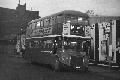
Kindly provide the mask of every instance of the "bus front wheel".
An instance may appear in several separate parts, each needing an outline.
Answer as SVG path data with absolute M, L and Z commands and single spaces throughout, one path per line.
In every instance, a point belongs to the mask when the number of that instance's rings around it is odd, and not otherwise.
M 88 72 L 88 67 L 84 67 L 86 66 L 82 67 L 82 72 Z

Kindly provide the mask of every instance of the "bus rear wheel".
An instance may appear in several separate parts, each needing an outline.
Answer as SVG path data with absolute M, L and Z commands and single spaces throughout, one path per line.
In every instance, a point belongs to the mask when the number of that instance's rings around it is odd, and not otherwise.
M 30 56 L 27 60 L 28 63 L 30 64 L 34 63 L 32 61 L 32 57 Z
M 58 59 L 55 59 L 54 68 L 55 73 L 56 72 L 60 70 L 60 63 Z

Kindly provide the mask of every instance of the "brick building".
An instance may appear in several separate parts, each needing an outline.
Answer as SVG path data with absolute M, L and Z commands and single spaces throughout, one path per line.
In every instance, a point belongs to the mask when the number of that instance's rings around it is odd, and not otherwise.
M 26 26 L 27 28 L 27 23 L 34 19 L 40 18 L 39 17 L 39 11 L 32 11 L 26 10 L 26 4 L 23 5 L 19 4 L 18 5 L 16 8 L 17 9 L 12 9 L 0 7 L 0 41 L 1 39 L 0 43 L 2 43 L 6 40 L 8 40 L 12 39 L 18 34 L 22 31 L 20 30 L 25 30 Z

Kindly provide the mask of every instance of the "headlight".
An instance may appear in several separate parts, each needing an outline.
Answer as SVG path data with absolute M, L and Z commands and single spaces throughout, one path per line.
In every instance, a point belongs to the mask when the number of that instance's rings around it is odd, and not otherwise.
M 76 66 L 76 68 L 82 68 L 80 66 Z
M 69 58 L 71 61 L 71 56 Z
M 84 64 L 85 60 L 83 57 L 83 62 Z

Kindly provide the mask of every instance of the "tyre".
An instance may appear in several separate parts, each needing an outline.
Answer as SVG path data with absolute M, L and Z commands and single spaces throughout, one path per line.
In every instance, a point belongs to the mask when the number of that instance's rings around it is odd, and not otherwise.
M 60 63 L 58 59 L 58 58 L 55 59 L 54 68 L 55 73 L 56 72 L 60 70 Z

